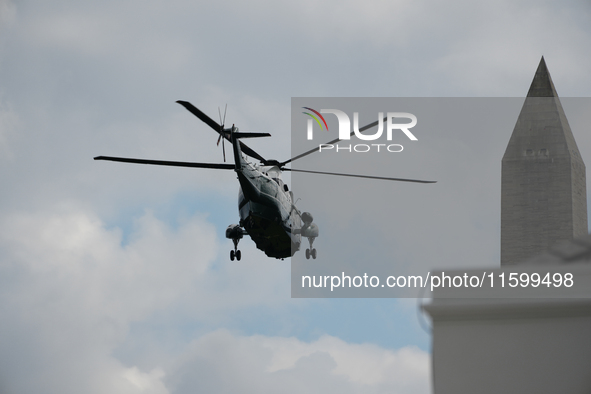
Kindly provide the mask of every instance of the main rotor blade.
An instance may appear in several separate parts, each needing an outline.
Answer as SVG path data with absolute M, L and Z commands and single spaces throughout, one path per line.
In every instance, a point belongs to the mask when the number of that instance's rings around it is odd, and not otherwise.
M 219 133 L 221 132 L 221 126 L 216 122 L 200 110 L 194 106 L 190 103 L 185 101 L 177 100 L 179 101 L 175 101 L 180 104 L 186 108 L 190 112 L 196 116 L 201 120 L 212 128 Z
M 286 161 L 280 163 L 281 167 L 291 162 L 301 158 L 318 151 L 320 148 L 320 146 L 317 147 L 312 149 L 294 157 Z M 367 130 L 373 127 L 377 126 L 379 121 L 375 121 L 359 129 L 359 133 Z M 340 141 L 342 140 L 338 138 L 323 144 L 325 145 L 332 144 Z M 350 136 L 354 136 L 354 132 L 350 132 Z M 384 117 L 384 122 L 386 122 L 388 117 Z
M 96 160 L 102 160 L 120 162 L 142 164 L 160 165 L 165 166 L 188 167 L 199 168 L 220 169 L 231 170 L 235 169 L 235 165 L 229 164 L 205 163 L 172 161 L 152 160 L 129 158 L 116 157 L 102 156 L 98 156 L 93 159 Z
M 240 147 L 243 153 L 251 157 L 255 158 L 261 162 L 266 162 L 266 160 L 262 156 L 252 149 L 245 144 L 243 142 L 239 141 Z
M 282 171 L 287 171 L 307 173 L 339 176 L 352 177 L 372 179 L 380 180 L 399 181 L 407 182 L 424 183 L 435 183 L 438 181 L 431 181 L 411 179 L 399 178 L 384 177 L 361 175 L 351 174 L 337 173 L 316 171 L 295 169 L 283 168 Z
M 219 124 L 209 117 L 204 113 L 189 102 L 178 100 L 177 102 L 186 108 L 190 112 L 196 116 L 201 120 L 207 124 L 218 133 L 223 136 L 226 140 L 230 141 L 229 133 L 224 132 Z M 240 141 L 240 147 L 243 153 L 258 160 L 262 162 L 267 161 L 262 156 L 242 142 Z M 224 114 L 224 123 L 225 121 L 225 117 L 226 111 Z

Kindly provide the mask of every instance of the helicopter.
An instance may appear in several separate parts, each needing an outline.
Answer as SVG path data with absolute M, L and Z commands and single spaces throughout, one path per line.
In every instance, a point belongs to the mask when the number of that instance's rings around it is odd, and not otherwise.
M 435 183 L 436 181 L 371 176 L 295 169 L 284 167 L 289 163 L 318 151 L 319 147 L 309 150 L 285 161 L 267 160 L 240 140 L 250 138 L 270 137 L 270 133 L 252 132 L 240 132 L 235 125 L 225 129 L 225 111 L 223 120 L 219 108 L 220 123 L 218 123 L 196 107 L 187 101 L 176 101 L 219 134 L 217 144 L 222 141 L 224 163 L 183 162 L 104 156 L 98 156 L 93 159 L 129 163 L 171 166 L 229 170 L 235 170 L 240 185 L 238 198 L 239 224 L 229 224 L 225 232 L 226 238 L 231 239 L 234 247 L 230 252 L 230 261 L 241 260 L 241 252 L 238 248 L 239 242 L 246 234 L 253 240 L 257 248 L 261 250 L 269 257 L 283 260 L 294 255 L 300 248 L 303 237 L 308 239 L 309 245 L 305 252 L 306 259 L 317 259 L 317 251 L 313 246 L 314 241 L 319 235 L 319 227 L 314 221 L 312 214 L 308 212 L 302 212 L 295 206 L 293 193 L 283 181 L 280 174 L 284 171 L 396 181 L 423 183 Z M 224 143 L 227 139 L 232 144 L 234 164 L 225 163 L 225 148 Z M 362 132 L 376 126 L 377 121 L 358 129 Z M 260 161 L 253 164 L 247 160 L 247 156 Z M 333 144 L 341 140 L 338 138 L 326 144 Z

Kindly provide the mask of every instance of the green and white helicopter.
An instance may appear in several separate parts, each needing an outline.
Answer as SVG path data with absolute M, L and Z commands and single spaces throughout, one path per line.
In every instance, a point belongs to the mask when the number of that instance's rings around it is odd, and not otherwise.
M 185 101 L 176 101 L 219 134 L 218 146 L 221 140 L 225 158 L 224 140 L 228 140 L 233 146 L 234 164 L 166 161 L 104 156 L 98 156 L 93 159 L 130 163 L 229 170 L 234 170 L 240 183 L 238 203 L 240 224 L 230 224 L 226 230 L 226 238 L 233 240 L 234 249 L 230 251 L 230 260 L 241 260 L 241 252 L 238 248 L 238 244 L 245 234 L 249 235 L 259 249 L 263 251 L 267 256 L 282 259 L 293 256 L 300 248 L 302 237 L 308 238 L 309 246 L 305 253 L 307 259 L 317 257 L 317 252 L 313 245 L 315 239 L 319 234 L 319 228 L 313 221 L 313 215 L 308 212 L 301 212 L 295 206 L 293 193 L 281 179 L 281 171 L 287 171 L 340 176 L 356 177 L 383 180 L 428 183 L 434 183 L 435 181 L 370 176 L 294 169 L 284 167 L 289 163 L 320 150 L 315 148 L 282 162 L 266 159 L 239 140 L 246 138 L 269 137 L 269 133 L 241 132 L 233 125 L 229 128 L 224 128 L 225 114 L 222 121 L 221 112 L 219 124 L 190 103 Z M 378 121 L 359 129 L 361 132 L 376 126 Z M 249 162 L 245 156 L 259 160 L 259 164 Z M 341 140 L 336 139 L 326 144 L 333 144 Z

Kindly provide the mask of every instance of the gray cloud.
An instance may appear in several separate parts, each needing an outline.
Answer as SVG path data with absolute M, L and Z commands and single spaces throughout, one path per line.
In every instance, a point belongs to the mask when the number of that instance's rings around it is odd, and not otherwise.
M 124 341 L 133 323 L 185 299 L 192 299 L 194 313 L 206 313 L 211 307 L 228 312 L 247 305 L 265 303 L 272 291 L 267 290 L 242 296 L 246 290 L 244 282 L 254 283 L 254 277 L 241 275 L 241 282 L 232 278 L 232 273 L 223 276 L 224 280 L 237 284 L 221 291 L 206 286 L 213 276 L 208 268 L 215 256 L 207 245 L 217 242 L 210 225 L 196 217 L 174 232 L 148 213 L 140 219 L 128 245 L 122 247 L 120 230 L 106 230 L 96 217 L 81 210 L 65 208 L 61 212 L 33 214 L 25 213 L 11 215 L 1 224 L 2 253 L 1 266 L 3 282 L 0 307 L 4 317 L 1 326 L 3 335 L 0 377 L 6 392 L 142 392 L 157 393 L 194 391 L 196 387 L 209 388 L 209 392 L 224 392 L 224 387 L 236 390 L 249 383 L 254 391 L 274 391 L 287 381 L 309 380 L 296 386 L 302 389 L 313 389 L 319 384 L 329 387 L 348 387 L 347 382 L 353 382 L 351 392 L 359 392 L 372 387 L 381 392 L 382 388 L 423 387 L 427 377 L 428 356 L 417 349 L 403 349 L 396 352 L 384 350 L 374 345 L 350 345 L 336 338 L 327 337 L 313 343 L 304 343 L 293 338 L 237 337 L 227 332 L 211 333 L 199 339 L 179 356 L 165 355 L 153 367 L 122 364 L 111 353 Z M 391 370 L 408 370 L 397 379 L 392 378 Z M 362 365 L 373 374 L 359 373 Z M 329 356 L 316 357 L 317 352 L 328 352 Z M 333 384 L 326 383 L 325 378 L 333 375 Z
M 385 350 L 373 345 L 362 344 L 356 345 L 348 344 L 337 338 L 325 336 L 311 343 L 302 342 L 294 338 L 278 338 L 257 336 L 251 337 L 236 336 L 226 331 L 216 331 L 201 338 L 192 344 L 180 359 L 180 364 L 166 379 L 177 393 L 199 391 L 218 392 L 239 391 L 247 393 L 268 393 L 280 391 L 288 393 L 308 392 L 319 393 L 336 390 L 347 393 L 383 393 L 387 392 L 404 393 L 428 392 L 428 357 L 424 352 L 410 347 L 395 351 Z

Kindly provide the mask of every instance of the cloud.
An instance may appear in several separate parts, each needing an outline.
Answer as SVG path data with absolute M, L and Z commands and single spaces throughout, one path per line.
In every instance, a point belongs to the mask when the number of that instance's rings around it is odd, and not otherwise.
M 180 393 L 204 390 L 211 392 L 239 391 L 246 386 L 254 392 L 275 392 L 288 384 L 293 392 L 340 389 L 349 392 L 427 392 L 428 354 L 411 347 L 395 351 L 382 349 L 374 345 L 353 345 L 328 335 L 308 344 L 293 338 L 235 335 L 223 329 L 201 336 L 176 354 L 144 341 L 142 345 L 156 360 L 150 365 L 130 365 L 114 355 L 121 346 L 138 339 L 130 336 L 132 324 L 143 324 L 169 308 L 175 309 L 191 300 L 195 305 L 188 310 L 204 322 L 214 308 L 229 313 L 249 305 L 263 305 L 275 289 L 273 277 L 267 277 L 261 292 L 244 291 L 262 275 L 256 262 L 233 273 L 223 270 L 219 276 L 211 269 L 218 249 L 216 237 L 211 225 L 198 216 L 188 219 L 175 231 L 148 212 L 138 219 L 127 243 L 123 244 L 121 231 L 117 228 L 107 229 L 95 215 L 73 204 L 65 204 L 50 212 L 15 212 L 0 221 L 0 271 L 1 275 L 0 308 L 3 317 L 0 327 L 3 337 L 0 347 L 0 376 L 3 392 L 94 393 Z M 221 279 L 234 284 L 220 289 Z M 268 305 L 278 304 L 272 298 Z
M 9 27 L 14 22 L 16 15 L 16 7 L 14 3 L 10 0 L 0 0 L 0 28 Z
M 559 94 L 570 91 L 569 95 L 587 95 L 576 85 L 586 80 L 588 72 L 583 65 L 591 62 L 591 56 L 586 52 L 581 50 L 589 39 L 590 32 L 584 20 L 588 20 L 591 11 L 576 1 L 556 3 L 549 2 L 513 1 L 503 1 L 492 3 L 467 3 L 456 16 L 457 20 L 448 21 L 451 25 L 460 26 L 465 30 L 457 29 L 456 33 L 464 35 L 451 42 L 446 52 L 435 63 L 437 69 L 451 77 L 450 81 L 457 85 L 460 89 L 468 87 L 471 95 L 514 96 L 523 96 L 527 91 L 536 66 L 543 54 L 549 64 L 555 83 L 559 83 Z M 471 33 L 466 35 L 462 33 L 467 30 Z
M 218 330 L 196 340 L 180 358 L 170 375 L 166 378 L 175 393 L 212 392 L 273 393 L 277 392 L 290 393 L 322 393 L 331 392 L 354 393 L 429 393 L 429 355 L 411 346 L 394 351 L 367 344 L 349 344 L 335 337 L 324 336 L 313 342 L 303 342 L 294 338 L 254 336 L 247 337 L 235 335 L 225 330 Z
M 13 138 L 19 124 L 19 119 L 16 113 L 10 108 L 0 102 L 0 160 L 4 161 L 12 159 L 13 157 L 11 146 L 11 141 Z
M 123 378 L 132 384 L 137 391 L 143 394 L 168 394 L 170 392 L 164 385 L 161 379 L 164 377 L 164 372 L 160 369 L 155 369 L 147 373 L 142 372 L 136 366 L 131 368 L 127 368 L 123 374 Z
M 68 205 L 51 212 L 17 212 L 7 216 L 0 222 L 0 269 L 2 276 L 0 302 L 3 318 L 0 324 L 3 335 L 0 360 L 0 380 L 10 392 L 26 388 L 25 392 L 152 392 L 143 390 L 146 385 L 157 387 L 161 374 L 127 369 L 110 354 L 126 338 L 131 323 L 140 321 L 191 292 L 196 281 L 207 269 L 215 257 L 217 241 L 211 226 L 199 217 L 191 218 L 175 232 L 148 212 L 136 222 L 136 229 L 127 245 L 122 245 L 121 230 L 107 229 L 94 214 Z M 133 385 L 138 390 L 128 390 Z

